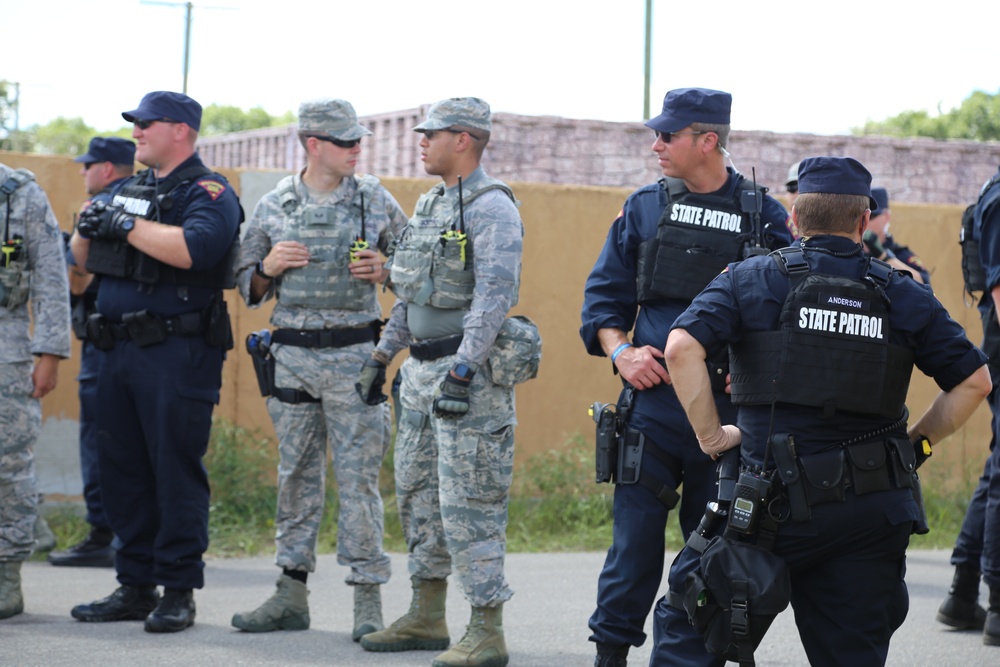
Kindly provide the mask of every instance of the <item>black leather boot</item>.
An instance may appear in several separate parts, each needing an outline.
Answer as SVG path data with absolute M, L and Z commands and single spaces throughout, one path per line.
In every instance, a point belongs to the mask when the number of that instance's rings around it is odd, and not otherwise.
M 986 611 L 978 603 L 980 576 L 979 568 L 964 566 L 956 566 L 954 577 L 948 596 L 941 605 L 936 616 L 936 620 L 951 627 L 962 630 L 969 629 L 979 630 L 983 628 L 986 617 Z
M 989 607 L 985 621 L 983 640 L 984 644 L 994 646 L 1000 646 L 1000 586 L 996 587 L 991 587 L 989 599 Z
M 595 658 L 594 667 L 627 667 L 627 657 L 630 647 L 628 644 L 620 645 L 597 643 L 597 654 Z
M 165 589 L 164 594 L 156 608 L 146 617 L 144 629 L 148 632 L 155 633 L 180 632 L 194 624 L 196 612 L 192 591 L 188 589 Z
M 117 590 L 107 597 L 91 603 L 78 605 L 71 610 L 71 616 L 78 620 L 86 622 L 107 622 L 145 619 L 158 604 L 160 598 L 155 586 L 136 586 L 122 585 Z

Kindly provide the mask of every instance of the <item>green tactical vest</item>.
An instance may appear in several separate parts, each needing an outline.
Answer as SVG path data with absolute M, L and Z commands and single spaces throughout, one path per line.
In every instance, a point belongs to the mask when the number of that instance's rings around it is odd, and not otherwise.
M 358 178 L 357 191 L 351 202 L 332 205 L 303 204 L 294 188 L 294 176 L 287 177 L 278 183 L 279 201 L 286 216 L 283 240 L 300 242 L 308 248 L 310 259 L 307 266 L 287 270 L 281 277 L 278 297 L 283 306 L 322 310 L 335 309 L 358 311 L 370 310 L 376 308 L 376 289 L 371 283 L 352 277 L 349 270 L 351 245 L 361 234 L 361 200 L 363 195 L 366 218 L 379 180 L 370 174 Z M 366 239 L 370 237 L 370 223 L 366 223 Z
M 12 252 L 4 254 L 0 263 L 0 306 L 13 311 L 28 301 L 31 272 L 28 267 L 27 248 L 22 245 L 24 241 L 18 236 L 11 243 Z M 35 174 L 24 168 L 12 171 L 0 185 L 0 205 L 6 212 L 5 226 L 2 240 L 7 240 L 9 236 L 10 214 L 9 198 L 21 187 L 35 180 Z
M 471 305 L 475 283 L 473 267 L 473 248 L 469 240 L 443 239 L 442 235 L 453 229 L 460 230 L 458 204 L 445 198 L 445 184 L 439 184 L 418 199 L 414 214 L 395 247 L 390 261 L 392 289 L 398 297 L 412 303 L 446 309 L 468 309 Z M 491 190 L 501 190 L 516 203 L 513 193 L 502 181 L 488 177 L 463 190 L 463 206 L 467 206 L 478 197 Z M 516 305 L 517 293 L 515 289 L 514 301 L 511 305 Z

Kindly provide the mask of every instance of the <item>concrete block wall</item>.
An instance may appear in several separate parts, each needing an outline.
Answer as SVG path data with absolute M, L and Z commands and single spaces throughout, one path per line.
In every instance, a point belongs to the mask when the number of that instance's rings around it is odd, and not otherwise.
M 1000 166 L 1000 142 L 984 142 L 867 136 L 792 134 L 733 130 L 728 146 L 735 168 L 771 188 L 773 194 L 781 194 L 789 165 L 809 155 L 847 155 L 857 158 L 873 172 L 875 184 L 887 188 L 892 201 L 912 203 L 958 204 L 974 201 L 981 186 Z M 493 134 L 483 162 L 488 172 L 499 178 L 511 181 L 636 188 L 661 176 L 651 150 L 652 132 L 642 124 L 495 113 Z M 304 164 L 303 150 L 296 137 L 296 125 L 201 138 L 198 145 L 204 161 L 218 168 L 271 169 L 297 170 Z M 411 130 L 426 115 L 426 105 L 419 108 L 363 117 L 359 120 L 374 132 L 364 143 L 358 170 L 384 177 L 420 178 L 425 176 L 420 159 L 419 134 Z

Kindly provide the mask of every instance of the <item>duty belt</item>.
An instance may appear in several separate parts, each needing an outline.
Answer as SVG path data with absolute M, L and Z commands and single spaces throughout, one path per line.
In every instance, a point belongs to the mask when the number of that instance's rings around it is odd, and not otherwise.
M 272 342 L 284 345 L 309 348 L 339 348 L 366 342 L 372 342 L 376 340 L 376 324 L 353 328 L 310 330 L 290 329 L 286 328 L 278 329 L 272 333 Z
M 456 334 L 451 336 L 426 340 L 414 343 L 409 348 L 410 356 L 421 361 L 429 361 L 454 354 L 458 351 L 463 339 L 463 334 Z
M 191 312 L 173 316 L 159 316 L 143 310 L 123 314 L 121 322 L 115 322 L 100 314 L 93 314 L 87 319 L 86 338 L 99 349 L 108 350 L 114 347 L 115 341 L 133 340 L 140 347 L 161 343 L 168 336 L 176 335 L 189 336 L 199 336 L 207 333 L 201 312 Z

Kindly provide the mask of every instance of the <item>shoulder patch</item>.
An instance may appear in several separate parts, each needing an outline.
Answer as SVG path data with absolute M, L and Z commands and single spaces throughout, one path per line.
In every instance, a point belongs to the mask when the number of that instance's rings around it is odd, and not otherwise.
M 206 190 L 213 201 L 217 199 L 225 190 L 226 186 L 216 181 L 207 179 L 196 182 L 196 184 Z

